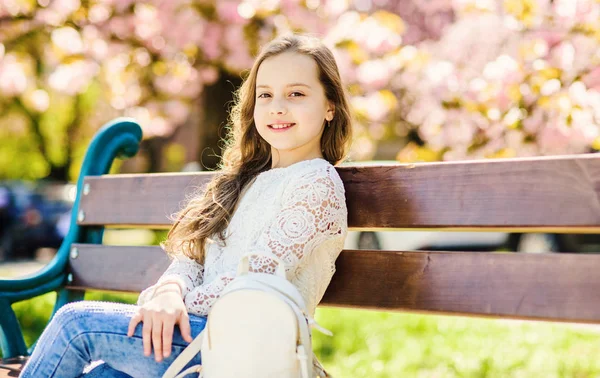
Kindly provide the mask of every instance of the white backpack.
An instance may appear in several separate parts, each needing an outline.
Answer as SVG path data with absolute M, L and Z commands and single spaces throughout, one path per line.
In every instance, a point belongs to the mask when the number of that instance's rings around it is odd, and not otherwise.
M 317 363 L 318 368 L 313 368 L 313 355 L 310 328 L 314 327 L 326 334 L 332 334 L 321 327 L 308 315 L 304 301 L 298 289 L 286 279 L 283 262 L 279 261 L 275 274 L 261 273 L 249 273 L 249 255 L 242 256 L 236 278 L 226 286 L 220 297 L 214 304 L 208 316 L 206 327 L 175 360 L 164 374 L 162 378 L 180 378 L 192 373 L 200 373 L 201 378 L 311 378 L 327 376 Z M 195 365 L 178 374 L 191 359 L 201 351 L 202 365 Z

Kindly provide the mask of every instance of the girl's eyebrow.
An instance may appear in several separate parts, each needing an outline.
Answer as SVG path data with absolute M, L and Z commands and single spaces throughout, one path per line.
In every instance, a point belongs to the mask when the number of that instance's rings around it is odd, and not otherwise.
M 303 83 L 290 83 L 292 84 L 287 84 L 286 87 L 303 86 L 308 88 L 312 88 L 308 85 Z M 259 85 L 255 88 L 270 88 L 270 86 L 266 85 Z

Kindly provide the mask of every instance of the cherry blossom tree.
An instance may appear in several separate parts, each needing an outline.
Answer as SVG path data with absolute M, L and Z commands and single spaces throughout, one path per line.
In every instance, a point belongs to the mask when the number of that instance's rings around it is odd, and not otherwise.
M 503 2 L 466 0 L 457 1 L 455 12 L 457 19 L 438 41 L 420 44 L 419 51 L 423 56 L 422 63 L 401 73 L 402 86 L 412 89 L 401 117 L 409 122 L 418 137 L 399 153 L 398 158 L 405 161 L 422 160 L 444 160 L 582 153 L 600 149 L 600 23 L 600 3 L 592 0 L 507 0 Z
M 118 115 L 134 116 L 141 122 L 148 147 L 156 141 L 169 141 L 182 126 L 195 119 L 212 147 L 216 149 L 226 115 L 228 100 L 261 46 L 275 36 L 289 30 L 318 34 L 333 50 L 349 92 L 356 117 L 356 137 L 351 157 L 356 160 L 376 158 L 384 143 L 393 143 L 393 156 L 403 161 L 473 158 L 583 152 L 600 147 L 598 136 L 598 86 L 599 3 L 594 0 L 169 0 L 0 0 L 0 140 L 11 140 L 0 145 L 0 176 L 39 178 L 47 176 L 63 180 L 75 177 L 88 139 L 102 123 Z
M 176 0 L 135 1 L 131 0 L 44 0 L 32 1 L 0 0 L 0 138 L 10 138 L 14 143 L 0 154 L 0 160 L 13 161 L 14 156 L 25 153 L 34 157 L 24 164 L 0 164 L 6 170 L 0 174 L 35 178 L 47 176 L 64 179 L 77 173 L 71 166 L 80 159 L 85 140 L 107 119 L 121 114 L 136 117 L 143 124 L 145 138 L 152 139 L 168 137 L 190 118 L 191 111 L 202 103 L 201 99 L 206 88 L 225 78 L 238 78 L 249 67 L 260 46 L 279 34 L 290 30 L 308 32 L 322 36 L 335 51 L 361 114 L 365 125 L 374 120 L 373 126 L 359 128 L 359 143 L 373 140 L 370 134 L 379 132 L 378 121 L 386 117 L 398 101 L 386 86 L 395 75 L 398 58 L 394 58 L 403 44 L 402 36 L 406 34 L 414 41 L 440 36 L 440 31 L 422 23 L 428 10 L 422 10 L 412 26 L 391 11 L 408 2 L 372 1 L 266 0 Z M 367 149 L 357 149 L 356 158 L 367 158 L 376 145 L 369 141 Z M 452 9 L 446 5 L 429 11 L 447 14 Z

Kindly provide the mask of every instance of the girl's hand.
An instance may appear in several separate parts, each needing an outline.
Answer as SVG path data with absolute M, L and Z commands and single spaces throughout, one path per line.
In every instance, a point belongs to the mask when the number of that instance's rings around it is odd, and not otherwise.
M 143 322 L 143 328 L 142 332 L 143 338 L 144 356 L 150 356 L 153 348 L 155 353 L 155 360 L 159 362 L 170 355 L 171 349 L 174 326 L 178 324 L 182 335 L 185 341 L 190 342 L 192 341 L 189 318 L 181 293 L 181 288 L 176 283 L 168 283 L 157 288 L 152 299 L 140 307 L 137 314 L 133 316 L 129 324 L 127 336 L 132 336 L 136 327 L 139 322 Z

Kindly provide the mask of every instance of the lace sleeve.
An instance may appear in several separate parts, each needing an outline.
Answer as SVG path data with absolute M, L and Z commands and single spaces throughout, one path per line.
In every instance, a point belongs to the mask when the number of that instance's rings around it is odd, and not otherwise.
M 299 268 L 317 246 L 330 239 L 342 236 L 347 222 L 347 214 L 342 182 L 335 182 L 330 175 L 324 175 L 321 170 L 301 177 L 285 191 L 282 208 L 275 218 L 264 230 L 253 245 L 249 253 L 254 253 L 250 257 L 250 271 L 273 274 L 279 259 L 283 261 L 287 272 L 292 272 Z M 235 278 L 235 272 L 229 272 L 221 275 L 209 283 L 195 288 L 189 292 L 185 300 L 189 312 L 199 315 L 206 315 L 226 285 Z
M 137 302 L 138 305 L 142 305 L 152 298 L 156 289 L 162 285 L 169 283 L 176 283 L 181 287 L 183 298 L 194 288 L 202 284 L 204 267 L 194 260 L 182 255 L 178 255 L 173 260 L 167 269 L 155 284 L 141 292 Z
M 188 312 L 195 315 L 204 316 L 208 315 L 209 311 L 216 300 L 220 297 L 221 293 L 228 283 L 234 279 L 236 274 L 235 272 L 228 272 L 220 275 L 210 282 L 197 287 L 190 291 L 184 299 Z

